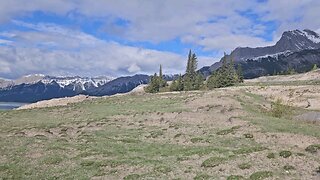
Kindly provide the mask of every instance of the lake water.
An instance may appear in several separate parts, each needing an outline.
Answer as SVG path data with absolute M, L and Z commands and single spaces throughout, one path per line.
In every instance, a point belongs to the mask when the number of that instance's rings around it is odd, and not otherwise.
M 26 103 L 9 102 L 0 102 L 0 110 L 11 110 L 17 108 L 21 106 L 26 105 Z

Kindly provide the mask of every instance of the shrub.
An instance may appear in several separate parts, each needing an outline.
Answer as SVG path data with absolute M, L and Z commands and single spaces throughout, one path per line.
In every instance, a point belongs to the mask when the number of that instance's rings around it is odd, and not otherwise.
M 159 166 L 154 169 L 156 172 L 160 172 L 161 173 L 166 174 L 172 171 L 173 170 L 169 167 L 165 166 Z
M 140 178 L 140 175 L 136 174 L 131 174 L 126 176 L 122 179 L 127 180 L 135 180 Z
M 298 153 L 295 155 L 300 156 L 305 156 L 305 154 L 303 153 Z
M 222 130 L 216 133 L 218 135 L 226 135 L 232 133 L 234 133 L 234 131 L 242 127 L 240 126 L 235 126 L 230 129 L 228 129 Z
M 244 169 L 250 169 L 251 168 L 251 164 L 247 163 L 241 163 L 243 164 L 239 164 L 238 167 L 243 170 Z
M 194 137 L 196 138 L 192 138 L 191 141 L 193 143 L 195 143 L 202 142 L 204 139 L 200 137 Z
M 311 145 L 306 148 L 305 151 L 312 153 L 316 153 L 319 149 L 320 151 L 320 144 L 313 144 L 315 145 Z
M 275 158 L 275 153 L 269 153 L 267 156 L 267 158 L 271 159 Z
M 237 175 L 232 175 L 228 177 L 227 180 L 244 180 L 245 178 L 243 176 Z
M 273 176 L 273 173 L 269 171 L 259 171 L 254 173 L 250 176 L 250 180 L 260 180 L 268 178 Z
M 63 158 L 58 156 L 49 156 L 51 157 L 47 157 L 42 161 L 46 164 L 58 164 L 63 161 Z
M 276 101 L 272 103 L 271 110 L 271 115 L 274 117 L 280 118 L 284 116 L 285 115 L 290 113 L 290 109 L 289 106 L 283 104 L 282 100 L 281 99 L 277 99 Z
M 234 130 L 232 129 L 224 129 L 226 130 L 222 130 L 216 133 L 218 135 L 226 135 L 234 132 Z
M 174 138 L 178 138 L 183 135 L 182 134 L 182 133 L 179 133 L 175 135 Z
M 227 159 L 220 157 L 212 157 L 204 161 L 201 165 L 201 167 L 215 167 L 219 165 L 225 161 Z
M 281 157 L 286 158 L 290 157 L 292 154 L 290 151 L 281 151 L 279 154 Z
M 292 166 L 290 165 L 286 165 L 282 168 L 287 171 L 296 169 Z
M 245 138 L 253 138 L 253 135 L 251 134 L 246 133 L 248 134 L 244 134 Z
M 195 176 L 194 179 L 195 180 L 207 180 L 211 178 L 212 177 L 206 174 L 199 174 Z

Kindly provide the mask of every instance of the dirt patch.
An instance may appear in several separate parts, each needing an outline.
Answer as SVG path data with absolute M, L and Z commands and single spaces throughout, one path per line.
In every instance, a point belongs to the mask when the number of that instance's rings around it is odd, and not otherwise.
M 239 87 L 239 88 L 244 90 L 247 92 L 263 96 L 266 100 L 271 101 L 276 101 L 277 99 L 281 99 L 285 104 L 298 107 L 303 108 L 310 110 L 320 110 L 320 86 L 310 85 L 306 85 L 304 86 L 265 86 L 261 87 L 255 86 Z
M 36 103 L 30 104 L 17 108 L 17 110 L 27 109 L 42 108 L 49 107 L 62 106 L 66 106 L 69 104 L 82 102 L 82 101 L 94 99 L 95 97 L 88 96 L 82 95 L 78 95 L 78 96 L 62 98 L 53 99 L 49 100 L 41 101 Z
M 245 80 L 245 82 L 283 82 L 298 81 L 302 81 L 319 80 L 320 78 L 320 69 L 319 69 L 305 73 L 292 75 L 286 75 L 270 76 L 266 76 L 253 79 L 249 80 Z

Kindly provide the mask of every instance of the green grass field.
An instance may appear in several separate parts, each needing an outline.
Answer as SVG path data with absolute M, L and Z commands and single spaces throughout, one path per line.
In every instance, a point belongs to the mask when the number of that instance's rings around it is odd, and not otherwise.
M 320 162 L 320 157 L 315 154 L 306 152 L 304 148 L 283 144 L 270 144 L 259 141 L 259 134 L 279 132 L 302 135 L 319 140 L 319 125 L 304 123 L 293 121 L 288 118 L 274 118 L 255 107 L 253 103 L 260 103 L 260 97 L 240 92 L 221 95 L 220 92 L 198 92 L 136 96 L 130 95 L 96 99 L 66 106 L 38 109 L 0 112 L 0 179 L 89 179 L 93 178 L 108 179 L 200 179 L 239 178 L 262 179 L 266 177 L 275 177 L 282 178 L 287 177 L 300 178 L 299 172 L 303 170 L 302 164 L 295 165 L 295 161 L 305 161 L 310 169 L 302 174 L 314 172 Z M 272 161 L 266 156 L 270 153 L 276 153 L 289 149 L 295 155 L 285 160 L 277 155 Z M 219 99 L 224 98 L 232 103 L 241 104 L 241 106 L 229 108 L 219 105 Z M 283 168 L 287 163 L 296 167 L 288 173 Z M 227 122 L 229 118 L 236 118 L 233 123 Z M 269 165 L 275 163 L 279 163 L 279 167 Z M 316 174 L 306 174 L 310 177 L 316 177 Z M 241 115 L 235 115 L 240 111 Z

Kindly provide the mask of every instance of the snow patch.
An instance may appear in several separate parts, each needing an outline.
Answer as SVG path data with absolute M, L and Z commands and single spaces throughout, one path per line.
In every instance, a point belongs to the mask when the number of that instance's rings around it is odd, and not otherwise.
M 73 86 L 73 90 L 76 90 L 77 87 L 79 87 L 83 90 L 87 90 L 86 89 L 85 85 L 90 86 L 99 87 L 113 80 L 113 78 L 107 77 L 87 78 L 89 77 L 79 77 L 75 76 L 77 77 L 47 77 L 40 81 L 45 84 L 49 84 L 55 82 L 62 88 L 64 88 L 67 86 L 71 85 Z
M 310 40 L 315 43 L 320 43 L 320 38 L 313 35 L 309 34 L 306 32 L 304 32 L 305 36 Z
M 285 52 L 281 52 L 273 54 L 268 54 L 263 56 L 259 56 L 252 59 L 252 60 L 256 60 L 254 61 L 264 58 L 268 58 L 269 57 L 279 59 L 277 58 L 281 55 L 283 55 L 287 56 L 293 53 L 290 51 L 283 51 Z

